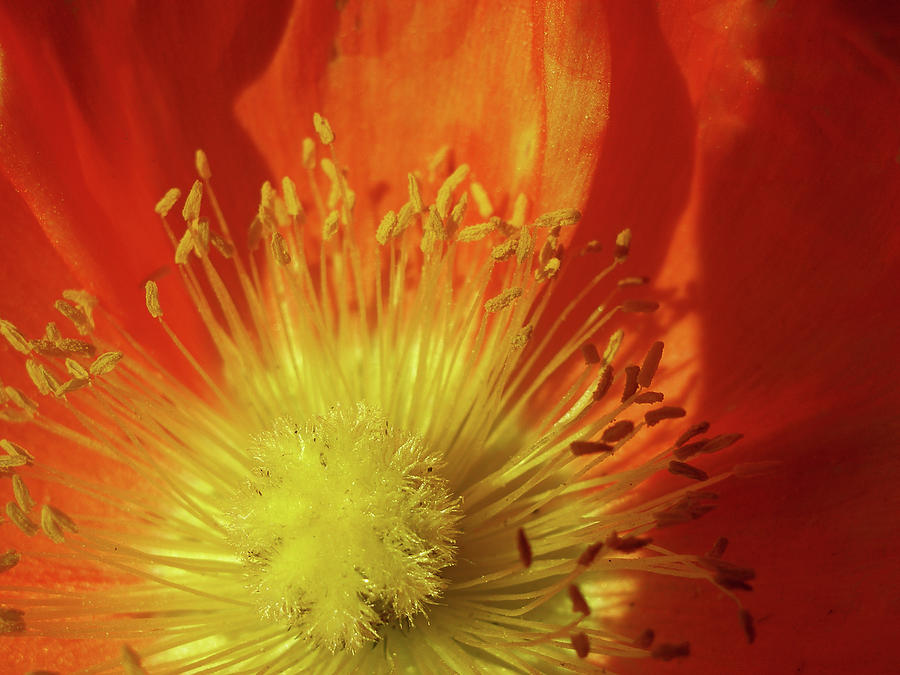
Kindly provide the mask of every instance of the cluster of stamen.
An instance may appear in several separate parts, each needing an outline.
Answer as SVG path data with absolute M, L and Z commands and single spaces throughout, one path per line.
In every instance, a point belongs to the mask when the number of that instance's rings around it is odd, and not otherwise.
M 688 643 L 655 643 L 652 630 L 628 639 L 609 629 L 614 612 L 592 588 L 630 570 L 708 580 L 737 602 L 744 631 L 752 642 L 754 625 L 734 591 L 747 591 L 754 572 L 723 561 L 724 539 L 705 556 L 678 555 L 653 543 L 650 531 L 699 518 L 714 507 L 713 484 L 766 467 L 744 467 L 712 476 L 689 460 L 728 448 L 740 435 L 707 436 L 707 422 L 690 425 L 673 443 L 652 454 L 634 440 L 645 429 L 686 417 L 653 388 L 664 346 L 654 342 L 639 365 L 614 366 L 625 336 L 609 327 L 616 314 L 655 312 L 657 302 L 627 296 L 648 281 L 641 277 L 610 278 L 629 256 L 631 232 L 616 236 L 612 256 L 565 306 L 553 305 L 546 287 L 566 272 L 565 230 L 581 217 L 567 207 L 530 218 L 528 199 L 518 195 L 509 218 L 501 217 L 467 165 L 450 166 L 446 152 L 437 155 L 427 174 L 407 174 L 407 200 L 381 218 L 363 225 L 327 119 L 313 117 L 318 140 L 301 143 L 306 190 L 284 177 L 279 190 L 266 181 L 243 248 L 237 245 L 214 193 L 209 161 L 197 151 L 198 178 L 185 198 L 174 188 L 155 207 L 172 245 L 178 276 L 213 342 L 221 369 L 193 353 L 166 318 L 163 301 L 175 280 L 147 281 L 144 298 L 149 312 L 202 383 L 200 394 L 158 362 L 86 292 L 66 291 L 55 307 L 79 337 L 67 337 L 51 322 L 42 337 L 28 338 L 9 321 L 0 321 L 0 333 L 21 357 L 41 404 L 17 386 L 0 387 L 0 418 L 32 425 L 71 448 L 130 475 L 134 485 L 116 485 L 74 470 L 62 471 L 12 440 L 1 440 L 0 473 L 9 474 L 13 497 L 5 506 L 9 524 L 30 538 L 40 533 L 83 563 L 129 574 L 139 582 L 111 595 L 0 584 L 10 604 L 0 609 L 0 633 L 77 637 L 117 636 L 141 647 L 143 658 L 175 670 L 206 667 L 300 671 L 333 658 L 335 667 L 371 672 L 439 663 L 452 672 L 470 671 L 481 660 L 533 672 L 551 664 L 582 672 L 604 656 L 674 658 L 688 655 Z M 74 513 L 32 500 L 24 481 L 39 480 L 103 505 L 105 512 Z M 662 470 L 686 483 L 653 499 L 625 502 L 636 485 Z M 537 397 L 566 376 L 572 384 L 548 406 L 536 406 Z M 119 662 L 130 672 L 142 671 L 138 650 L 126 645 Z M 22 552 L 10 551 L 0 556 L 0 573 L 15 569 Z M 573 328 L 567 318 L 585 302 L 593 305 L 585 321 Z M 329 530 L 345 533 L 331 555 L 321 545 Z M 228 285 L 219 269 L 231 264 L 238 284 Z M 611 289 L 601 303 L 592 298 L 604 282 Z M 28 554 L 47 561 L 56 554 L 38 548 Z M 591 241 L 582 252 L 595 258 L 601 244 Z M 341 490 L 369 489 L 366 500 Z M 609 334 L 602 352 L 591 340 Z M 385 650 L 359 649 L 382 640 Z

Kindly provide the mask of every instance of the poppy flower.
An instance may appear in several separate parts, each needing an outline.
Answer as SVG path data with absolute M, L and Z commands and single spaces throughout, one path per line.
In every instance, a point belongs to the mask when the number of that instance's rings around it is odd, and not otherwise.
M 243 628 L 263 616 L 306 637 L 289 645 L 276 635 L 266 658 L 390 658 L 392 639 L 367 654 L 358 645 L 421 631 L 417 667 L 545 667 L 549 657 L 586 669 L 602 651 L 601 629 L 623 636 L 612 656 L 643 654 L 642 629 L 655 628 L 657 656 L 678 655 L 677 640 L 690 638 L 692 671 L 887 671 L 879 630 L 893 606 L 880 587 L 892 568 L 890 528 L 897 500 L 889 482 L 896 436 L 891 278 L 896 276 L 897 56 L 879 9 L 740 3 L 556 5 L 497 10 L 489 6 L 375 7 L 351 2 L 336 8 L 272 2 L 266 6 L 34 5 L 3 9 L 0 21 L 4 247 L 2 314 L 5 329 L 4 378 L 11 399 L 49 372 L 32 367 L 27 378 L 15 348 L 55 347 L 92 326 L 90 296 L 100 298 L 96 353 L 70 356 L 65 391 L 67 407 L 48 401 L 70 442 L 49 441 L 47 425 L 4 427 L 8 462 L 28 464 L 21 448 L 39 449 L 37 463 L 85 480 L 85 428 L 126 454 L 99 463 L 90 489 L 105 499 L 75 498 L 57 489 L 15 471 L 12 521 L 28 510 L 44 534 L 10 538 L 22 558 L 4 576 L 5 587 L 39 585 L 60 591 L 55 601 L 3 610 L 9 633 L 34 617 L 53 637 L 3 637 L 8 668 L 73 667 L 120 657 L 133 670 L 160 657 L 136 626 L 160 630 L 174 664 L 240 661 L 248 645 L 223 642 L 181 639 L 204 631 L 192 611 L 216 606 L 215 577 Z M 482 422 L 494 430 L 483 445 L 508 448 L 538 433 L 497 413 L 564 421 L 573 381 L 590 395 L 602 384 L 606 355 L 570 344 L 596 305 L 570 304 L 604 262 L 625 258 L 627 226 L 634 237 L 629 269 L 651 276 L 661 311 L 629 321 L 621 358 L 637 360 L 660 338 L 667 345 L 658 375 L 652 346 L 639 384 L 666 382 L 666 398 L 748 438 L 725 453 L 651 463 L 674 439 L 594 416 L 595 435 L 553 438 L 569 466 L 630 440 L 638 449 L 608 458 L 612 469 L 648 477 L 622 508 L 602 507 L 591 490 L 555 501 L 540 497 L 560 481 L 514 495 L 484 478 L 506 469 L 513 483 L 533 477 L 481 452 L 430 454 L 438 430 L 448 448 Z M 400 349 L 409 326 L 444 347 L 454 321 L 467 328 L 460 297 L 477 309 L 476 342 L 518 348 L 564 370 L 552 378 L 531 367 L 541 387 L 524 405 L 453 407 L 479 401 L 472 382 L 497 368 L 499 351 L 471 349 L 469 382 L 445 352 L 421 361 Z M 405 521 L 379 531 L 381 563 L 317 555 L 329 533 L 363 537 L 366 528 L 334 518 L 317 527 L 273 500 L 320 485 L 329 460 L 368 489 L 368 512 Z M 653 544 L 635 552 L 663 513 L 622 528 L 622 516 L 689 482 L 759 458 L 782 462 L 768 475 L 724 482 L 718 508 L 697 521 L 652 531 Z M 329 624 L 325 599 L 285 602 L 286 571 L 317 562 L 310 575 L 365 568 L 371 574 L 340 610 L 355 619 Z M 511 240 L 527 261 L 523 234 L 539 223 L 550 242 L 533 282 L 471 278 L 488 251 Z M 734 607 L 721 598 L 750 580 L 704 553 L 720 534 L 730 539 L 729 559 L 751 562 L 762 577 L 751 603 L 761 639 L 744 647 Z M 371 241 L 381 223 L 379 245 L 407 255 L 422 277 L 386 286 L 396 328 L 373 331 L 376 294 L 353 281 L 381 278 L 367 266 L 394 261 Z M 216 197 L 230 224 L 255 219 L 254 234 L 225 236 L 204 181 L 195 190 L 190 157 L 198 146 L 210 157 Z M 259 196 L 258 184 L 314 167 L 325 207 L 299 179 L 302 204 L 317 232 L 294 234 L 300 211 L 289 181 Z M 494 232 L 450 262 L 442 236 L 485 236 L 452 215 L 464 194 Z M 237 314 L 193 308 L 201 293 L 216 298 L 217 272 L 196 283 L 208 260 L 225 252 L 248 267 L 217 261 Z M 136 473 L 157 478 L 170 505 L 149 503 L 126 452 L 146 446 L 168 466 Z M 471 627 L 460 620 L 461 561 L 498 574 L 470 595 Z M 698 594 L 699 583 L 627 572 L 656 558 L 719 584 Z M 331 446 L 355 449 L 378 428 L 387 442 L 384 464 L 356 464 Z M 92 295 L 63 295 L 69 338 L 45 333 L 46 313 L 63 290 L 84 287 Z M 105 616 L 116 642 L 61 639 L 85 628 L 85 611 Z M 434 364 L 420 400 L 373 369 L 409 378 L 418 363 Z M 289 516 L 318 538 L 285 554 L 277 521 Z M 243 425 L 253 427 L 211 471 L 208 443 Z M 341 367 L 312 376 L 303 359 L 327 354 L 330 337 Z M 80 563 L 105 547 L 104 527 L 136 551 L 105 550 L 103 568 Z M 510 522 L 466 543 L 467 516 L 485 524 L 501 512 Z M 277 365 L 303 373 L 316 386 L 286 394 Z M 178 218 L 179 265 L 153 207 Z M 361 373 L 366 396 L 344 396 L 331 376 Z M 394 501 L 371 477 L 401 481 L 417 504 Z M 244 252 L 261 233 L 260 280 L 244 291 L 252 258 Z M 378 584 L 375 572 L 410 558 L 402 584 Z M 550 333 L 556 312 L 569 332 L 539 350 L 526 338 Z M 550 614 L 510 620 L 522 603 L 538 599 Z M 108 604 L 78 609 L 83 593 L 110 588 Z M 329 489 L 306 498 L 346 512 L 348 504 Z M 78 409 L 81 380 L 109 397 Z M 226 534 L 210 540 L 200 525 L 214 510 Z M 567 574 L 597 564 L 601 589 Z M 276 402 L 286 396 L 314 411 L 296 418 Z M 574 508 L 588 508 L 592 531 L 578 529 Z M 178 205 L 160 199 L 173 184 L 186 188 Z M 109 344 L 113 323 L 138 340 Z M 470 641 L 449 646 L 441 635 L 450 626 Z M 396 239 L 390 237 L 412 211 L 418 224 Z M 70 504 L 84 512 L 89 528 L 69 523 Z M 294 268 L 312 282 L 289 295 Z M 192 587 L 203 604 L 186 603 L 176 586 Z M 336 151 L 331 164 L 312 163 L 309 134 L 320 158 Z M 613 659 L 616 669 L 645 668 L 647 662 Z M 302 467 L 291 446 L 322 460 Z M 439 263 L 463 278 L 440 284 Z M 133 581 L 135 571 L 156 584 L 154 594 Z M 330 290 L 334 311 L 314 307 Z M 179 372 L 162 388 L 155 372 Z M 153 422 L 139 430 L 127 410 Z M 581 357 L 595 370 L 579 381 Z M 702 554 L 675 560 L 661 550 Z M 267 410 L 254 425 L 242 412 Z M 632 409 L 619 422 L 647 420 Z M 527 311 L 545 298 L 543 317 Z

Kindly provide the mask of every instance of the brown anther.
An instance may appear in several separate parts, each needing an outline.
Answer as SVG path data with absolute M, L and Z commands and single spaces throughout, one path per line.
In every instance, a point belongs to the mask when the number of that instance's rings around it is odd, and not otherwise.
M 614 451 L 614 447 L 608 444 L 604 443 L 588 441 L 575 441 L 570 444 L 570 448 L 573 454 L 577 456 L 589 455 L 603 453 L 611 453 Z
M 546 239 L 542 247 L 538 257 L 539 263 L 542 266 L 546 265 L 552 258 L 556 257 L 558 246 L 558 242 L 551 236 Z
M 586 567 L 590 567 L 603 547 L 603 542 L 598 542 L 588 546 L 585 550 L 579 557 L 577 563 L 579 566 Z
M 710 423 L 707 421 L 703 421 L 692 425 L 678 438 L 675 444 L 678 447 L 682 446 L 689 440 L 708 431 L 710 427 Z
M 635 365 L 630 365 L 625 368 L 625 383 L 622 396 L 620 401 L 624 402 L 636 393 L 638 388 L 638 377 L 640 369 Z
M 664 396 L 663 393 L 654 391 L 648 391 L 637 395 L 634 399 L 634 403 L 639 404 L 653 404 L 658 403 L 664 400 Z
M 743 629 L 748 641 L 748 643 L 753 644 L 756 637 L 755 623 L 751 614 L 746 610 L 742 609 L 739 613 L 739 618 Z
M 0 555 L 0 574 L 1 574 L 11 569 L 17 565 L 20 560 L 20 554 L 13 550 L 9 550 Z
M 621 440 L 630 434 L 634 429 L 634 423 L 629 420 L 621 420 L 613 424 L 605 429 L 602 435 L 601 440 L 606 443 L 615 443 Z
M 610 365 L 606 365 L 602 369 L 595 388 L 592 395 L 594 401 L 598 401 L 602 399 L 609 390 L 613 380 L 613 370 Z
M 701 453 L 703 449 L 709 441 L 709 439 L 703 439 L 680 446 L 680 447 L 676 448 L 673 454 L 677 459 L 682 461 Z
M 54 357 L 58 357 L 64 354 L 55 344 L 55 343 L 45 338 L 43 338 L 32 341 L 32 347 L 35 352 L 44 356 Z
M 15 502 L 8 502 L 5 509 L 8 517 L 20 530 L 28 536 L 33 536 L 38 531 L 38 527 Z
M 662 341 L 656 341 L 648 351 L 641 366 L 638 378 L 638 383 L 640 387 L 645 388 L 649 387 L 656 372 L 662 356 L 664 345 Z
M 602 244 L 597 240 L 591 240 L 584 245 L 580 251 L 580 255 L 593 254 L 598 252 L 602 250 Z
M 659 307 L 659 303 L 655 301 L 643 300 L 625 300 L 620 307 L 623 312 L 630 313 L 651 313 L 656 311 Z
M 8 607 L 0 607 L 0 635 L 10 634 L 23 632 L 25 630 L 24 611 Z
M 655 633 L 653 629 L 648 628 L 639 635 L 635 642 L 635 646 L 641 649 L 649 649 L 653 643 L 655 637 Z
M 727 448 L 743 438 L 743 434 L 737 433 L 731 434 L 722 434 L 715 437 L 703 446 L 701 452 L 704 454 L 709 454 L 717 452 Z
M 752 581 L 756 576 L 755 571 L 751 568 L 742 567 L 715 557 L 701 557 L 697 559 L 697 564 L 701 567 L 710 571 L 714 572 L 715 581 L 721 585 L 728 587 L 737 587 L 746 590 L 752 590 L 748 587 L 745 588 L 747 582 Z
M 591 343 L 584 343 L 581 347 L 581 353 L 586 365 L 591 365 L 600 362 L 600 355 L 595 345 Z
M 322 233 L 323 240 L 330 240 L 337 232 L 339 228 L 340 216 L 339 212 L 336 210 L 332 210 L 323 222 Z
M 570 640 L 573 648 L 578 657 L 582 659 L 586 658 L 590 653 L 590 640 L 585 632 L 578 632 L 580 633 L 570 635 Z
M 715 498 L 715 493 L 690 493 L 665 509 L 652 514 L 656 519 L 658 527 L 667 527 L 698 519 L 714 509 L 713 505 L 701 503 L 703 499 Z
M 614 255 L 617 262 L 623 262 L 628 256 L 630 251 L 631 235 L 630 229 L 625 229 L 617 235 L 615 243 Z
M 605 543 L 608 548 L 624 553 L 631 553 L 640 549 L 652 543 L 652 539 L 648 537 L 630 536 L 621 539 L 615 531 L 608 535 Z
M 683 476 L 693 480 L 702 481 L 708 480 L 709 477 L 707 473 L 703 470 L 683 462 L 673 460 L 668 463 L 668 471 L 673 474 Z
M 665 661 L 669 661 L 678 658 L 686 657 L 690 655 L 690 646 L 687 641 L 682 643 L 663 643 L 658 645 L 652 649 L 651 656 L 655 659 Z
M 519 528 L 517 531 L 517 546 L 519 558 L 522 564 L 525 568 L 529 568 L 532 564 L 533 556 L 531 545 L 523 528 Z
M 272 235 L 270 243 L 272 254 L 276 261 L 281 265 L 285 266 L 290 264 L 291 260 L 291 256 L 288 250 L 286 242 L 284 238 L 280 233 L 276 231 Z
M 63 300 L 56 300 L 54 306 L 61 314 L 72 322 L 80 334 L 85 335 L 89 333 L 91 329 L 91 325 L 89 319 L 81 309 L 70 303 Z
M 727 538 L 723 537 L 719 537 L 714 543 L 710 550 L 707 554 L 706 558 L 721 559 L 727 548 L 729 542 Z
M 142 665 L 140 656 L 134 649 L 127 645 L 123 645 L 121 653 L 121 663 L 125 675 L 147 675 L 147 672 Z
M 686 411 L 682 408 L 674 406 L 663 406 L 663 407 L 651 410 L 646 413 L 644 417 L 646 424 L 651 427 L 664 420 L 680 418 L 686 415 Z
M 572 611 L 575 613 L 579 613 L 586 616 L 591 614 L 591 610 L 584 596 L 578 587 L 571 583 L 568 588 L 568 592 L 572 605 Z
M 68 338 L 62 338 L 56 342 L 56 346 L 65 354 L 89 357 L 93 357 L 96 352 L 96 347 L 92 343 L 80 340 Z
M 628 287 L 644 285 L 650 281 L 649 277 L 643 276 L 637 276 L 633 277 L 626 277 L 621 279 L 616 283 L 620 287 Z

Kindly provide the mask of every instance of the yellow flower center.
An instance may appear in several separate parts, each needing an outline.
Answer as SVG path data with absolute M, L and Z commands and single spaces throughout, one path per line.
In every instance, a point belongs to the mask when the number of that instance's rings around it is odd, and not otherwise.
M 236 555 L 244 561 L 255 602 L 266 619 L 284 621 L 317 644 L 330 650 L 355 649 L 378 639 L 378 628 L 385 624 L 408 627 L 426 604 L 437 599 L 446 584 L 439 573 L 452 563 L 459 510 L 439 472 L 439 459 L 429 453 L 421 437 L 395 430 L 380 412 L 361 402 L 353 410 L 333 409 L 301 425 L 284 417 L 255 439 L 253 476 L 228 507 L 226 523 Z

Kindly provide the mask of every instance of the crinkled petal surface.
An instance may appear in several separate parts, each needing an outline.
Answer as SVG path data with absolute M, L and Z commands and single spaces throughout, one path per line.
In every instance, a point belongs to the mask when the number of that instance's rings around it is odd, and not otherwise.
M 360 184 L 374 187 L 362 203 L 377 209 L 406 173 L 445 143 L 472 164 L 477 180 L 530 194 L 543 208 L 585 204 L 576 244 L 630 226 L 635 233 L 635 272 L 651 274 L 664 308 L 644 337 L 667 340 L 666 377 L 682 386 L 681 400 L 723 429 L 738 428 L 749 437 L 726 461 L 783 460 L 783 468 L 771 475 L 727 484 L 718 510 L 697 523 L 670 529 L 659 538 L 683 550 L 703 551 L 716 536 L 729 536 L 734 558 L 754 564 L 760 577 L 748 605 L 757 617 L 758 643 L 745 646 L 731 606 L 686 581 L 644 580 L 628 629 L 653 626 L 665 640 L 691 639 L 691 663 L 657 664 L 658 672 L 888 672 L 892 667 L 884 629 L 900 607 L 888 592 L 896 565 L 897 461 L 897 294 L 900 199 L 900 77 L 897 17 L 875 3 L 782 2 L 478 3 L 324 3 L 8 3 L 0 9 L 0 202 L 3 206 L 0 314 L 37 333 L 60 289 L 85 285 L 136 332 L 147 325 L 140 289 L 145 278 L 165 276 L 172 256 L 151 207 L 168 187 L 190 183 L 192 151 L 202 146 L 211 158 L 226 211 L 253 216 L 258 182 L 293 170 L 299 164 L 299 143 L 312 109 L 324 112 L 339 131 L 338 148 Z M 13 672 L 35 667 L 71 669 L 89 661 L 94 647 L 35 639 L 4 643 L 0 665 Z M 173 281 L 169 311 L 184 336 L 195 327 Z M 644 672 L 648 663 L 624 663 L 623 672 Z M 578 278 L 555 291 L 565 299 Z M 190 343 L 202 350 L 199 327 Z

